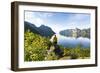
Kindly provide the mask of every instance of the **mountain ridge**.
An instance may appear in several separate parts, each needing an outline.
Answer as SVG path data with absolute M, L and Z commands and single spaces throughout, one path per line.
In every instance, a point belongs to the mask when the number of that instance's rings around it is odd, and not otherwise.
M 29 22 L 25 21 L 24 22 L 24 31 L 27 31 L 29 29 L 31 32 L 41 35 L 41 36 L 50 37 L 56 33 L 49 27 L 42 24 L 40 27 L 34 26 L 36 25 Z

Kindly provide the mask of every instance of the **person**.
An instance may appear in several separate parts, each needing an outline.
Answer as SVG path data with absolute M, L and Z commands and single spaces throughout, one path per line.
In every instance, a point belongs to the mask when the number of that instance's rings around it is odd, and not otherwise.
M 54 35 L 53 42 L 53 44 L 57 44 L 57 37 L 58 36 Z
M 58 44 L 57 46 L 57 42 L 58 40 L 56 34 L 52 36 L 50 40 L 51 42 L 51 43 L 48 48 L 46 58 L 45 56 L 45 60 L 48 60 L 48 57 L 54 53 L 58 60 L 59 59 L 62 57 L 63 57 L 63 52 L 60 48 Z M 53 57 L 53 56 L 52 55 L 52 57 Z

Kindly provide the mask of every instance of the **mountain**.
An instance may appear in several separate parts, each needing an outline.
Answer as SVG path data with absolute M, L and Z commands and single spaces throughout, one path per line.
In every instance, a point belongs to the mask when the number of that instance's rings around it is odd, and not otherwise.
M 60 34 L 64 36 L 68 36 L 71 37 L 69 36 L 74 37 L 86 37 L 90 38 L 90 28 L 86 29 L 81 29 L 75 28 L 77 29 L 68 29 L 60 31 Z
M 45 34 L 46 37 L 54 35 L 55 33 L 50 27 L 43 25 L 42 24 L 39 28 L 39 30 L 42 36 L 43 35 L 44 36 Z
M 35 33 L 40 34 L 37 27 L 33 24 L 25 21 L 24 24 L 24 30 L 27 31 L 28 29 L 32 32 Z
M 41 27 L 36 27 L 35 24 L 30 23 L 25 21 L 24 24 L 24 30 L 27 31 L 29 29 L 31 32 L 41 35 L 41 36 L 50 37 L 56 33 L 49 27 L 44 25 L 39 26 Z

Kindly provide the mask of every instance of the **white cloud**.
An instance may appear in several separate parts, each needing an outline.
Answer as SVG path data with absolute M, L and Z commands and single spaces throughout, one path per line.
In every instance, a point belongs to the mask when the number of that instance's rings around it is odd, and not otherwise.
M 30 12 L 29 11 L 25 12 L 25 21 L 29 22 L 33 24 L 34 24 L 39 27 L 41 24 L 44 24 L 44 20 L 42 18 L 36 17 L 34 12 Z
M 60 24 L 54 24 L 53 26 L 51 25 L 52 26 L 48 26 L 52 28 L 54 32 L 59 33 L 59 31 L 63 30 L 67 28 L 67 24 L 66 27 L 64 27 Z
M 75 22 L 71 22 L 67 23 L 65 28 L 68 29 L 74 29 L 76 28 L 83 29 L 91 27 L 89 25 L 91 24 L 86 24 L 79 22 L 75 21 L 77 22 L 73 21 Z
M 50 17 L 54 15 L 53 13 L 44 13 L 38 12 L 38 15 L 41 17 L 45 18 Z
M 35 18 L 35 21 L 34 21 L 37 27 L 38 25 L 38 27 L 42 24 L 44 24 L 44 20 L 40 18 Z
M 31 23 L 34 23 L 34 17 L 35 19 L 34 12 L 27 12 L 29 11 L 25 12 L 25 21 L 27 21 Z

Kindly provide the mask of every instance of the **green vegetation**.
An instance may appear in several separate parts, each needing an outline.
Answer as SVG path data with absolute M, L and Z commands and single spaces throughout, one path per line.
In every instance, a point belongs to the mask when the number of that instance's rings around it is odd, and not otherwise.
M 68 48 L 64 49 L 64 56 L 70 56 L 71 59 L 83 59 L 91 57 L 90 56 L 90 50 L 88 49 L 83 49 L 79 48 L 67 49 Z
M 27 61 L 38 61 L 51 60 L 66 59 L 77 59 L 81 58 L 82 59 L 91 57 L 90 56 L 90 48 L 82 48 L 79 44 L 77 47 L 73 48 L 64 48 L 64 47 L 59 45 L 60 48 L 63 52 L 63 57 L 59 58 L 58 57 L 53 50 L 52 51 L 52 52 L 48 54 L 48 49 L 55 49 L 53 46 L 51 47 L 49 46 L 53 45 L 51 43 L 49 40 L 51 38 L 44 37 L 38 34 L 36 34 L 29 31 L 31 30 L 27 30 L 26 32 L 25 30 L 24 37 L 24 60 Z
M 25 60 L 26 61 L 39 61 L 44 60 L 44 59 L 46 55 L 46 51 L 50 42 L 49 43 L 49 38 L 42 37 L 39 35 L 33 33 L 28 30 L 28 31 L 25 32 L 24 37 L 24 48 L 25 56 L 24 54 Z

